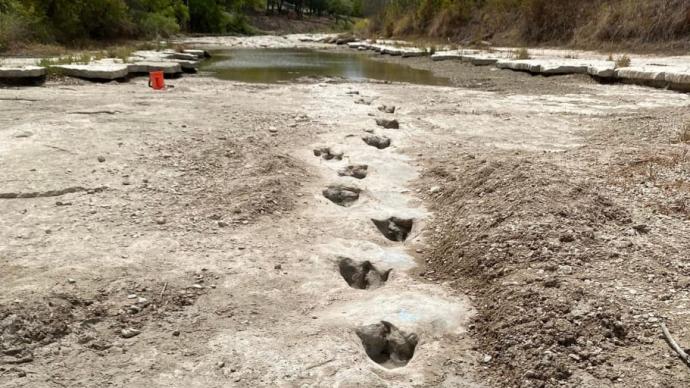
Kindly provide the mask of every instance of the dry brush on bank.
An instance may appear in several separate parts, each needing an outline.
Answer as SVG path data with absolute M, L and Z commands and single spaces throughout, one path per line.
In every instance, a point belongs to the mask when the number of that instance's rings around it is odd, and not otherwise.
M 389 36 L 426 36 L 474 41 L 491 40 L 495 42 L 510 44 L 531 43 L 565 43 L 590 46 L 629 43 L 656 44 L 682 41 L 690 36 L 690 3 L 683 0 L 654 0 L 644 1 L 622 0 L 586 0 L 574 2 L 569 0 L 493 0 L 480 2 L 469 0 L 418 0 L 410 1 L 394 0 L 369 11 L 373 14 L 369 27 L 371 33 Z

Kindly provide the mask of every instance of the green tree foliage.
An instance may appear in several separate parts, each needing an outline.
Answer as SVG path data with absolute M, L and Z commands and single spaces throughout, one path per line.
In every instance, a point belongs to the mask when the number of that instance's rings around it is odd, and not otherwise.
M 364 7 L 365 0 L 266 0 L 266 13 L 277 13 L 294 12 L 300 17 L 304 14 L 309 14 L 318 16 L 329 15 L 333 16 L 337 19 L 341 17 L 348 18 L 352 16 L 362 16 Z
M 55 42 L 70 44 L 78 44 L 83 41 L 96 40 L 110 40 L 124 38 L 140 38 L 167 37 L 181 31 L 212 33 L 236 32 L 243 33 L 251 32 L 245 14 L 247 10 L 262 7 L 265 0 L 0 0 L 0 50 L 13 43 L 25 41 Z
M 146 36 L 168 36 L 178 32 L 188 25 L 190 16 L 188 9 L 182 0 L 126 0 L 133 22 L 138 28 L 140 34 Z

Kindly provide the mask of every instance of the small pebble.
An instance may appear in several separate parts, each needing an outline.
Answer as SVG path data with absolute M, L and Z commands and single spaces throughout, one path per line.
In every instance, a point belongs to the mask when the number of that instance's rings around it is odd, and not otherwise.
M 103 156 L 98 156 L 97 161 L 98 159 L 98 162 L 102 163 L 106 161 L 105 157 Z

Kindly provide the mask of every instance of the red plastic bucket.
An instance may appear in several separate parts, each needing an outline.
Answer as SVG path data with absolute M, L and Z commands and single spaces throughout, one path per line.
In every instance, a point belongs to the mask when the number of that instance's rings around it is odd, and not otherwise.
M 165 88 L 164 73 L 163 71 L 152 71 L 154 72 L 150 72 L 149 83 L 149 87 L 153 88 L 155 90 L 161 90 Z

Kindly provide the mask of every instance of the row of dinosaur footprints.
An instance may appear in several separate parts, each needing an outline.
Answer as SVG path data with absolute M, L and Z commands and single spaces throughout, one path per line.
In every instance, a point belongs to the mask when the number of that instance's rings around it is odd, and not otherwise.
M 373 361 L 387 368 L 395 368 L 405 366 L 413 356 L 418 342 L 417 334 L 404 332 L 388 321 L 380 321 L 379 323 L 358 327 L 355 332 L 362 342 L 366 353 Z M 347 284 L 352 288 L 364 290 L 373 290 L 384 286 L 390 276 L 392 269 L 383 270 L 378 268 L 368 260 L 358 261 L 345 257 L 339 257 L 337 261 L 340 274 Z M 414 223 L 413 219 L 393 217 L 379 219 L 370 219 L 384 237 L 391 241 L 403 242 L 408 238 Z M 334 183 L 322 191 L 323 196 L 338 206 L 348 207 L 359 201 L 362 190 L 356 187 Z M 352 164 L 338 170 L 337 175 L 351 177 L 362 180 L 367 177 L 369 170 L 368 165 L 362 164 Z M 391 145 L 391 140 L 388 136 L 370 134 L 361 138 L 365 143 L 380 150 L 387 148 Z M 341 161 L 345 155 L 342 151 L 336 151 L 330 147 L 320 147 L 313 150 L 314 155 L 323 159 Z M 381 128 L 394 129 L 400 128 L 397 120 L 377 119 L 376 122 Z M 378 110 L 388 113 L 394 113 L 395 107 L 385 107 Z

